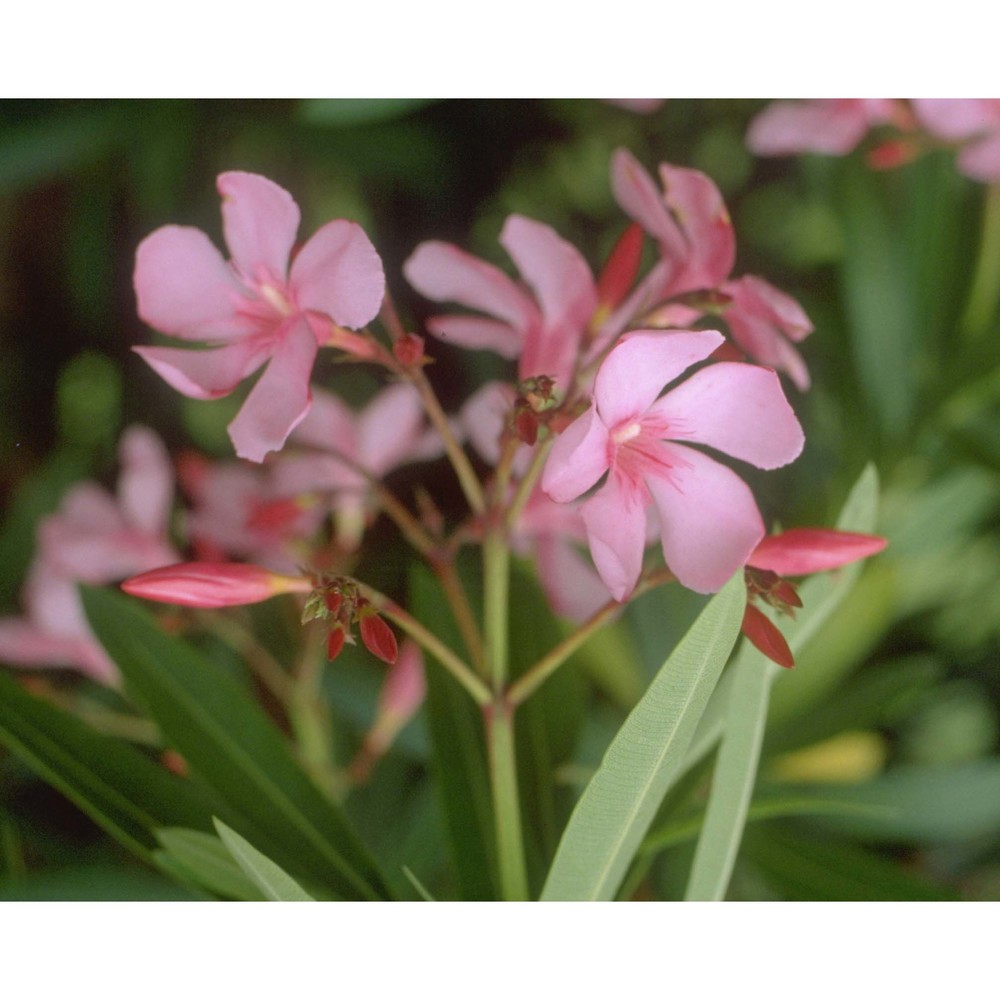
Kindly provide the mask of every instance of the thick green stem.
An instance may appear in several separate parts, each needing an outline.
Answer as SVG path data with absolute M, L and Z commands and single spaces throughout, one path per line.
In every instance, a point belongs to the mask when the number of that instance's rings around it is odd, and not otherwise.
M 490 527 L 483 543 L 484 599 L 484 629 L 485 651 L 488 671 L 494 692 L 501 692 L 506 684 L 508 672 L 509 553 L 506 540 L 501 527 Z
M 521 821 L 515 750 L 513 707 L 502 698 L 498 698 L 485 714 L 501 888 L 503 899 L 507 901 L 523 901 L 528 899 L 528 890 Z
M 980 245 L 973 281 L 962 318 L 961 327 L 968 338 L 975 339 L 987 332 L 1000 298 L 1000 184 L 994 184 L 988 188 L 985 194 Z

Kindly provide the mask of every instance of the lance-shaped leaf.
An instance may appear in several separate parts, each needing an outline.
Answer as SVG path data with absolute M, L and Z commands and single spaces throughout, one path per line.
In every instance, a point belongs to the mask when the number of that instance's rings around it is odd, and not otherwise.
M 382 877 L 340 810 L 320 792 L 297 763 L 283 737 L 248 694 L 217 665 L 187 643 L 162 632 L 149 615 L 126 598 L 110 591 L 83 588 L 84 603 L 91 626 L 119 669 L 131 694 L 147 709 L 169 742 L 187 759 L 193 777 L 210 787 L 221 813 L 251 834 L 279 863 L 349 899 L 380 899 L 387 895 Z
M 619 731 L 576 807 L 559 846 L 542 895 L 543 900 L 609 900 L 614 897 L 668 787 L 679 770 L 699 720 L 737 638 L 746 600 L 745 585 L 740 571 L 711 600 L 652 681 L 650 687 Z
M 285 902 L 305 902 L 316 901 L 302 887 L 276 864 L 255 848 L 246 840 L 219 820 L 215 819 L 215 825 L 221 839 L 232 856 L 244 873 L 265 895 L 270 901 Z

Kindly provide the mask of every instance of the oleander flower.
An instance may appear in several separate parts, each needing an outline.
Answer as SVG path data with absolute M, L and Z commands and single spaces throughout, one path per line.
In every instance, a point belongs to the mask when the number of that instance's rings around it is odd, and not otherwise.
M 506 358 L 517 359 L 519 380 L 545 375 L 554 378 L 560 392 L 566 391 L 577 361 L 589 323 L 598 305 L 598 293 L 590 267 L 578 251 L 548 226 L 519 215 L 509 216 L 500 234 L 500 242 L 515 263 L 530 292 L 494 266 L 444 242 L 431 241 L 420 244 L 404 265 L 404 274 L 411 285 L 424 296 L 435 301 L 452 301 L 479 311 L 484 316 L 440 315 L 427 320 L 427 329 L 438 338 L 467 348 L 490 350 Z
M 639 580 L 647 531 L 647 506 L 655 504 L 665 563 L 683 585 L 698 592 L 717 591 L 746 560 L 765 534 L 762 519 L 749 488 L 735 473 L 690 444 L 702 445 L 768 470 L 791 462 L 802 450 L 804 435 L 773 371 L 742 363 L 718 362 L 703 368 L 661 397 L 661 390 L 692 366 L 708 358 L 725 340 L 717 331 L 637 331 L 624 336 L 606 357 L 595 377 L 592 405 L 556 440 L 543 473 L 542 488 L 556 502 L 570 502 L 588 491 L 607 474 L 602 486 L 580 506 L 592 558 L 601 577 L 615 599 L 625 601 Z
M 232 259 L 227 262 L 205 233 L 196 228 L 168 225 L 154 231 L 137 249 L 134 282 L 140 318 L 162 333 L 208 345 L 204 350 L 149 347 L 134 348 L 173 388 L 194 399 L 215 399 L 231 393 L 241 381 L 263 366 L 267 366 L 228 429 L 238 456 L 258 462 L 282 446 L 291 430 L 304 418 L 311 404 L 310 377 L 319 346 L 335 346 L 364 357 L 374 357 L 372 343 L 341 328 L 360 328 L 377 316 L 384 294 L 384 274 L 379 256 L 359 225 L 345 220 L 334 220 L 321 227 L 289 261 L 300 220 L 299 208 L 288 192 L 265 177 L 245 172 L 227 172 L 218 176 L 225 239 Z

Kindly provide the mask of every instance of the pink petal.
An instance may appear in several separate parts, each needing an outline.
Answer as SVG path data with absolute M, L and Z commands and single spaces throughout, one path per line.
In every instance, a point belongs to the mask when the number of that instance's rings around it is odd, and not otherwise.
M 340 325 L 356 329 L 363 327 L 378 315 L 385 292 L 385 279 L 381 260 L 370 240 L 359 225 L 345 220 L 336 220 L 321 227 L 300 250 L 292 264 L 289 286 L 300 307 L 325 313 Z
M 552 500 L 562 503 L 573 500 L 592 487 L 608 469 L 609 464 L 608 451 L 609 443 L 607 430 L 597 413 L 596 407 L 592 406 L 572 423 L 556 440 L 547 460 L 542 479 L 542 489 Z
M 1000 131 L 993 135 L 972 143 L 959 151 L 956 162 L 959 170 L 968 177 L 984 183 L 994 183 L 1000 181 Z
M 248 291 L 239 283 L 233 271 L 216 248 L 202 231 L 191 227 L 165 226 L 153 232 L 138 246 L 133 280 L 138 303 L 138 312 L 143 321 L 161 332 L 191 340 L 222 341 L 244 336 L 255 328 L 253 323 L 237 311 L 250 300 Z
M 760 156 L 782 156 L 805 152 L 814 152 L 832 155 L 843 155 L 852 151 L 863 139 L 870 127 L 869 114 L 864 101 L 852 99 L 839 100 L 775 101 L 767 107 L 751 121 L 747 136 L 747 144 L 751 151 Z
M 997 129 L 1000 125 L 1000 101 L 993 99 L 915 99 L 910 102 L 914 112 L 921 125 L 932 134 L 945 141 L 958 141 Z
M 260 462 L 268 452 L 279 450 L 293 429 L 306 416 L 311 402 L 309 381 L 318 348 L 316 340 L 305 320 L 299 317 L 280 334 L 270 361 L 235 418 L 227 427 L 238 457 Z
M 722 290 L 744 309 L 768 319 L 788 338 L 797 342 L 804 340 L 813 330 L 813 326 L 807 314 L 795 299 L 757 276 L 745 275 L 739 279 L 725 284 Z
M 679 222 L 686 244 L 683 272 L 675 280 L 677 287 L 673 289 L 674 293 L 702 288 L 713 288 L 728 277 L 735 261 L 735 238 L 732 223 L 720 192 L 714 182 L 706 175 L 698 171 L 661 164 L 659 170 L 664 190 L 664 200 Z
M 610 352 L 598 371 L 595 381 L 594 396 L 604 424 L 610 429 L 623 421 L 636 419 L 652 404 L 664 387 L 692 365 L 707 358 L 725 339 L 719 332 L 706 330 L 670 332 L 656 331 L 639 331 L 625 335 Z
M 422 405 L 419 394 L 412 385 L 402 383 L 389 386 L 377 394 L 369 403 L 359 416 L 359 460 L 368 470 L 380 476 L 411 460 L 424 426 Z
M 299 209 L 290 194 L 271 180 L 253 173 L 234 171 L 218 175 L 217 188 L 222 198 L 222 212 L 225 237 L 233 262 L 249 283 L 285 283 L 288 261 L 300 221 Z
M 429 332 L 442 340 L 468 349 L 479 350 L 489 350 L 509 360 L 518 358 L 523 348 L 523 332 L 510 326 L 504 322 L 473 316 L 436 316 L 427 320 L 426 327 Z
M 878 536 L 816 528 L 798 528 L 764 538 L 754 550 L 747 562 L 750 566 L 775 572 L 783 576 L 798 576 L 835 569 L 882 551 L 887 545 L 886 539 Z
M 777 375 L 771 370 L 740 363 L 720 362 L 701 369 L 654 404 L 643 419 L 644 424 L 664 422 L 663 437 L 704 444 L 763 469 L 773 469 L 789 463 L 800 454 L 804 443 L 803 431 L 784 395 Z
M 613 153 L 611 163 L 611 185 L 614 198 L 626 213 L 637 222 L 659 242 L 664 253 L 675 258 L 684 257 L 686 249 L 682 234 L 667 209 L 653 179 L 634 156 L 628 150 L 621 148 Z
M 537 318 L 537 309 L 529 297 L 506 275 L 496 267 L 465 252 L 453 245 L 437 241 L 421 243 L 403 266 L 404 274 L 411 285 L 425 297 L 440 302 L 455 302 L 504 320 L 516 329 L 523 331 Z
M 512 215 L 507 220 L 500 234 L 500 242 L 515 263 L 522 278 L 535 291 L 546 325 L 565 324 L 582 327 L 590 318 L 597 306 L 596 286 L 588 264 L 576 248 L 557 234 L 551 227 L 519 215 Z
M 685 587 L 701 593 L 715 592 L 743 565 L 764 534 L 763 522 L 751 492 L 744 482 L 726 467 L 698 452 L 680 445 L 662 445 L 663 453 L 671 466 L 669 474 L 661 477 L 647 476 L 646 482 L 659 513 L 663 551 L 667 565 Z
M 315 492 L 325 492 L 349 490 L 362 491 L 367 487 L 364 478 L 333 455 L 313 452 L 301 455 L 282 455 L 277 458 L 273 467 L 275 489 L 278 493 L 291 496 Z
M 323 389 L 315 389 L 313 399 L 313 403 L 307 415 L 295 429 L 292 436 L 294 442 L 322 450 L 333 447 L 350 457 L 356 459 L 358 454 L 357 437 L 354 414 L 338 396 Z
M 22 619 L 6 618 L 0 620 L 0 661 L 23 667 L 44 668 L 76 668 L 99 683 L 116 684 L 118 677 L 117 670 L 95 639 L 83 636 L 66 636 L 45 632 Z
M 646 534 L 645 497 L 625 481 L 611 475 L 602 489 L 581 505 L 580 512 L 586 526 L 590 551 L 599 575 L 613 597 L 620 602 L 625 601 L 632 593 L 641 573 Z
M 462 435 L 467 438 L 474 449 L 487 463 L 494 465 L 499 461 L 500 455 L 499 439 L 503 431 L 506 419 L 514 404 L 515 394 L 513 387 L 507 383 L 493 381 L 483 385 L 470 396 L 463 405 L 459 415 L 459 423 Z
M 273 339 L 269 336 L 243 339 L 220 348 L 203 350 L 150 347 L 134 347 L 133 351 L 143 358 L 171 387 L 191 398 L 203 400 L 216 399 L 229 394 L 241 381 L 257 369 L 271 354 Z
M 596 573 L 593 568 L 568 540 L 554 535 L 538 537 L 536 544 L 535 559 L 539 580 L 553 611 L 557 614 L 576 622 L 583 622 L 604 605 L 608 598 L 608 589 Z
M 151 429 L 138 425 L 132 425 L 124 432 L 119 447 L 122 467 L 118 482 L 118 494 L 122 512 L 131 526 L 153 537 L 165 537 L 174 493 L 174 476 L 168 453 L 160 438 Z

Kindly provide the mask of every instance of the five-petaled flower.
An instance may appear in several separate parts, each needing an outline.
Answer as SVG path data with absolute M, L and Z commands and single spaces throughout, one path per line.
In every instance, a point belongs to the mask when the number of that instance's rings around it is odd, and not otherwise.
M 745 562 L 764 534 L 763 521 L 748 487 L 736 474 L 688 443 L 704 445 L 767 470 L 793 461 L 803 448 L 803 433 L 773 371 L 746 364 L 722 362 L 707 366 L 660 398 L 662 389 L 719 347 L 723 335 L 714 331 L 638 331 L 623 337 L 603 362 L 596 375 L 592 405 L 556 440 L 543 474 L 542 487 L 554 501 L 569 502 L 589 490 L 607 473 L 603 486 L 580 506 L 590 550 L 601 578 L 618 601 L 628 599 L 640 576 L 647 529 L 646 509 L 651 500 L 658 511 L 663 552 L 667 565 L 684 586 L 700 592 L 715 592 Z
M 145 347 L 135 349 L 173 388 L 194 399 L 214 399 L 228 394 L 244 379 L 266 363 L 266 368 L 228 429 L 238 456 L 260 462 L 268 452 L 280 449 L 293 428 L 305 417 L 311 402 L 309 379 L 319 346 L 333 346 L 373 358 L 374 343 L 341 327 L 360 328 L 377 316 L 385 292 L 381 260 L 359 225 L 339 219 L 321 226 L 289 262 L 300 219 L 299 208 L 288 192 L 263 176 L 231 171 L 218 176 L 225 236 L 232 260 L 227 262 L 202 230 L 169 224 L 149 235 L 137 249 L 134 282 L 141 319 L 162 333 L 211 345 L 205 350 Z

